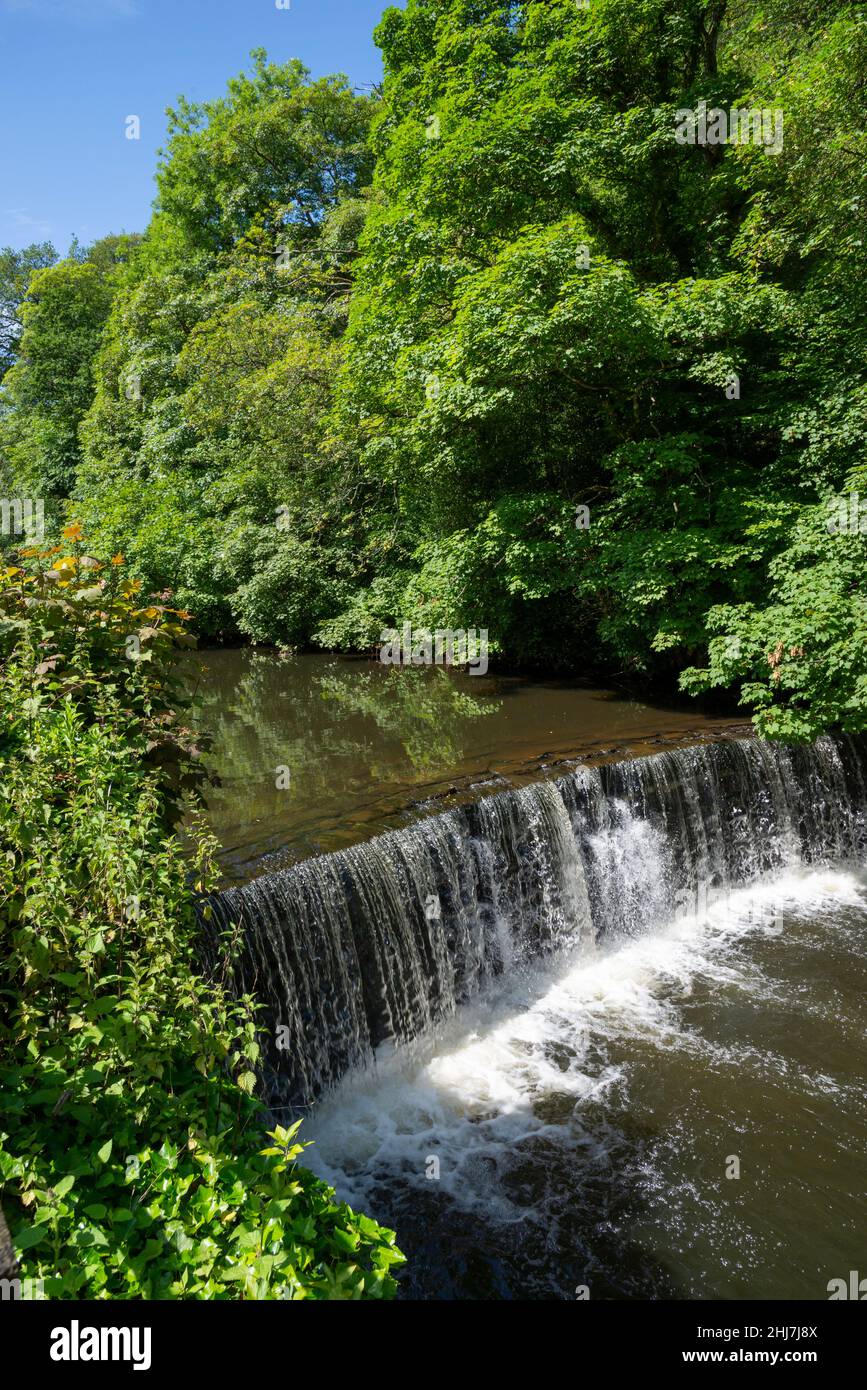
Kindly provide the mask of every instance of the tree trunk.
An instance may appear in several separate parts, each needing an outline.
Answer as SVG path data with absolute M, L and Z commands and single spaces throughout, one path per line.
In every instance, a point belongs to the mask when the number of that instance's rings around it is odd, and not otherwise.
M 18 1266 L 14 1256 L 8 1229 L 1 1208 L 0 1211 L 0 1278 L 10 1279 L 16 1277 L 18 1273 Z

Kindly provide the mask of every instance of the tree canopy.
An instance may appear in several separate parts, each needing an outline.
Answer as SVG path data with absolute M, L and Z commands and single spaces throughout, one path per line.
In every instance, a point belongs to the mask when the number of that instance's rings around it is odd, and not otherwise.
M 386 66 L 382 91 L 359 96 L 341 76 L 314 81 L 298 61 L 276 66 L 261 52 L 214 102 L 176 104 L 158 171 L 154 216 L 140 244 L 39 269 L 36 248 L 12 366 L 3 385 L 2 449 L 18 483 L 62 498 L 101 549 L 122 549 L 135 573 L 192 609 L 205 636 L 362 649 L 390 626 L 486 627 L 502 660 L 696 692 L 722 689 L 748 706 L 762 734 L 805 739 L 830 726 L 867 726 L 863 530 L 828 520 L 865 479 L 865 209 L 862 149 L 867 10 L 830 0 L 627 0 L 413 0 L 385 12 L 376 34 Z M 19 297 L 25 262 L 0 273 Z

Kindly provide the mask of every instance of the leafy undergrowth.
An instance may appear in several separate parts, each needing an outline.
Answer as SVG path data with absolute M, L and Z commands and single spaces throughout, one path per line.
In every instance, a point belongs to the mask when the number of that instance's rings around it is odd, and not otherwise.
M 391 1231 L 354 1212 L 297 1161 L 305 1148 L 294 1127 L 266 1132 L 256 1087 L 256 1010 L 252 999 L 233 999 L 226 986 L 236 943 L 227 935 L 220 958 L 203 978 L 196 955 L 194 888 L 175 830 L 181 795 L 200 781 L 194 733 L 183 724 L 178 648 L 192 643 L 166 593 L 145 601 L 136 582 L 122 579 L 123 556 L 104 566 L 85 554 L 77 526 L 66 531 L 68 553 L 30 550 L 0 576 L 0 1195 L 24 1279 L 48 1298 L 366 1299 L 391 1297 L 397 1288 L 391 1270 L 403 1260 Z M 213 845 L 199 826 L 195 890 L 209 887 Z

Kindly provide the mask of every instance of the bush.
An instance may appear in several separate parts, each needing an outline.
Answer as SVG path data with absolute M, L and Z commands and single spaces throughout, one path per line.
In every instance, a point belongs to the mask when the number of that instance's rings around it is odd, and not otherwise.
M 298 1125 L 265 1133 L 257 1083 L 256 1009 L 250 998 L 232 999 L 226 985 L 236 944 L 231 939 L 205 979 L 198 970 L 196 916 L 188 862 L 173 831 L 182 790 L 197 783 L 197 747 L 179 709 L 178 647 L 190 642 L 180 613 L 160 599 L 142 601 L 137 581 L 121 580 L 122 556 L 104 567 L 83 553 L 78 527 L 69 527 L 70 554 L 30 552 L 0 575 L 0 997 L 0 1189 L 23 1279 L 41 1280 L 48 1298 L 385 1298 L 396 1291 L 391 1269 L 403 1259 L 390 1232 L 335 1200 L 332 1190 L 299 1165 Z M 196 890 L 209 887 L 212 845 L 199 822 L 193 864 Z

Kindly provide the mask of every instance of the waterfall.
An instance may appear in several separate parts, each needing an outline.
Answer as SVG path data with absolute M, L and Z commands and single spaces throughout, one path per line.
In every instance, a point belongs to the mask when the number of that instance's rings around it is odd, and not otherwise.
M 202 915 L 210 949 L 233 922 L 243 931 L 236 986 L 257 996 L 266 1006 L 263 1040 L 265 1089 L 274 1105 L 307 1105 L 351 1068 L 371 1063 L 376 1048 L 387 1040 L 403 1044 L 459 1007 L 499 975 L 554 950 L 591 944 L 602 935 L 634 935 L 782 868 L 862 859 L 867 837 L 867 757 L 863 740 L 825 736 L 809 747 L 792 748 L 751 740 L 724 742 L 611 764 L 493 795 L 337 853 L 320 856 L 208 899 Z

